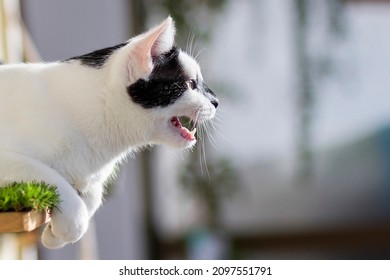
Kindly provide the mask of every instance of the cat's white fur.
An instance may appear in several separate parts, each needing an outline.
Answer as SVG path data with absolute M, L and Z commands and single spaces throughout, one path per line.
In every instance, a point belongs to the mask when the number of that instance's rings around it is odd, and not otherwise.
M 15 181 L 43 181 L 57 186 L 61 199 L 61 203 L 58 208 L 53 210 L 51 222 L 46 227 L 42 236 L 43 244 L 50 248 L 58 248 L 69 242 L 74 242 L 80 239 L 87 229 L 89 220 L 101 203 L 103 192 L 103 183 L 111 173 L 114 165 L 128 154 L 146 145 L 162 143 L 181 148 L 191 147 L 195 142 L 185 140 L 172 131 L 169 119 L 175 116 L 185 115 L 194 118 L 197 111 L 204 120 L 214 116 L 216 110 L 202 94 L 195 94 L 190 89 L 174 104 L 163 108 L 145 109 L 131 101 L 124 88 L 141 78 L 147 79 L 153 67 L 151 56 L 171 50 L 174 40 L 175 30 L 172 18 L 167 18 L 164 22 L 149 31 L 130 40 L 128 44 L 114 52 L 102 69 L 96 69 L 82 65 L 77 61 L 30 64 L 4 65 L 0 67 L 0 187 Z M 187 72 L 194 76 L 201 76 L 198 64 L 182 51 L 179 57 Z

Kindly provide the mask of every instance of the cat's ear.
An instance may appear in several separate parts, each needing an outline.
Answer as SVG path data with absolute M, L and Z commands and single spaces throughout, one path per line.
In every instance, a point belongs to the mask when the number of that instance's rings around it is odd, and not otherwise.
M 172 49 L 174 43 L 175 29 L 174 23 L 171 17 L 166 18 L 162 23 L 143 34 L 140 35 L 131 40 L 132 50 L 132 54 L 137 58 L 139 70 L 143 73 L 150 73 L 153 68 L 152 58 L 159 56 L 164 53 Z

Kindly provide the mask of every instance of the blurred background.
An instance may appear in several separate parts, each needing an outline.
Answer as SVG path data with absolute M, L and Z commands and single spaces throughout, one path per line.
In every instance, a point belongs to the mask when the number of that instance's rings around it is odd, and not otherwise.
M 390 35 L 390 1 L 357 0 L 202 0 L 196 1 L 142 0 L 70 0 L 66 1 L 40 0 L 0 0 L 0 58 L 6 62 L 59 60 L 120 43 L 160 22 L 170 14 L 177 23 L 177 45 L 197 56 L 206 80 L 220 99 L 217 117 L 204 133 L 204 138 L 192 153 L 157 147 L 139 154 L 122 165 L 118 179 L 110 187 L 105 203 L 97 212 L 85 237 L 79 242 L 58 250 L 44 250 L 36 239 L 39 230 L 30 234 L 4 234 L 0 236 L 0 258 L 79 259 L 389 259 L 390 255 Z

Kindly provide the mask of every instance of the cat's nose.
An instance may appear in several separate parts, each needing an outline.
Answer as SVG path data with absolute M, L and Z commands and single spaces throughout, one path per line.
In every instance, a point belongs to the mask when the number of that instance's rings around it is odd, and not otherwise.
M 214 99 L 210 101 L 215 108 L 217 108 L 219 104 L 217 99 Z

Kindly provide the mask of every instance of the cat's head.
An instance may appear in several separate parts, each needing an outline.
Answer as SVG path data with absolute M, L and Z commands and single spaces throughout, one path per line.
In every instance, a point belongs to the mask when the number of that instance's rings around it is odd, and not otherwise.
M 198 63 L 185 52 L 174 46 L 175 26 L 170 17 L 147 32 L 129 40 L 128 44 L 123 48 L 128 57 L 127 64 L 127 83 L 126 88 L 129 99 L 135 106 L 139 114 L 143 114 L 149 118 L 148 128 L 151 135 L 151 141 L 158 144 L 164 144 L 180 148 L 192 147 L 196 141 L 195 128 L 214 117 L 218 104 L 218 100 L 213 92 L 209 89 L 204 80 Z M 181 117 L 185 117 L 190 121 L 186 129 Z

